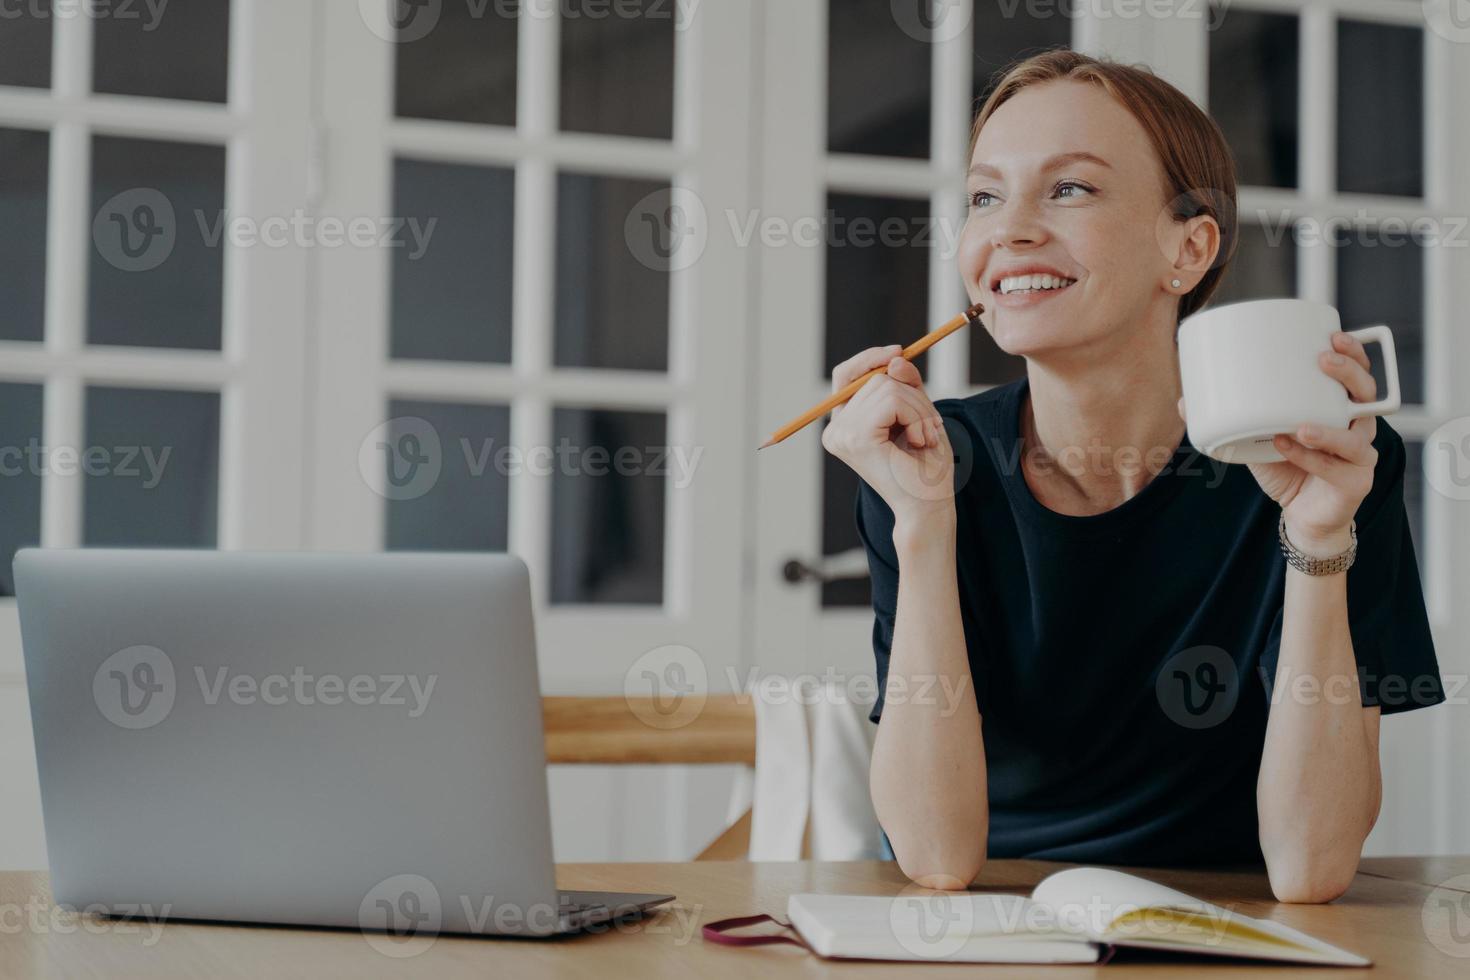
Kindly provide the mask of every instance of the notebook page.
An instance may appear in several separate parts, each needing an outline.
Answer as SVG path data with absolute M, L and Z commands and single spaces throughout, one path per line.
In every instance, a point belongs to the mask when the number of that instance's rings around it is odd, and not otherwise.
M 1105 934 L 1117 920 L 1141 909 L 1170 908 L 1193 913 L 1196 924 L 1222 935 L 1227 922 L 1240 917 L 1228 910 L 1168 887 L 1137 876 L 1103 868 L 1074 868 L 1052 874 L 1037 885 L 1032 894 L 1033 901 L 1048 908 L 1064 928 L 1081 930 L 1095 936 Z
M 821 955 L 880 959 L 990 962 L 1085 962 L 1097 959 L 1097 948 L 1080 934 L 1063 932 L 1048 926 L 1049 918 L 1024 896 L 1003 894 L 926 892 L 894 897 L 799 894 L 788 899 L 788 916 L 806 941 Z

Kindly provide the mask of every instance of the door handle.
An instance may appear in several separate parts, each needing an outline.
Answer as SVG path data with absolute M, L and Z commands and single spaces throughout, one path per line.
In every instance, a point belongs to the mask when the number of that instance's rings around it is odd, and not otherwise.
M 869 572 L 865 549 L 858 548 L 812 561 L 795 558 L 787 559 L 782 568 L 782 577 L 787 583 L 796 584 L 811 582 L 822 584 L 839 581 L 867 579 Z

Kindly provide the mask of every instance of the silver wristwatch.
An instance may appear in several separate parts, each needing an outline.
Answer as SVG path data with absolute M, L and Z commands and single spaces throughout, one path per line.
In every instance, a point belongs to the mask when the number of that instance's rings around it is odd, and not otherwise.
M 1281 550 L 1290 565 L 1309 575 L 1318 576 L 1335 574 L 1347 571 L 1354 563 L 1358 544 L 1355 519 L 1350 525 L 1351 544 L 1348 549 L 1334 556 L 1323 558 L 1317 558 L 1309 556 L 1297 549 L 1288 539 L 1284 512 L 1279 520 L 1278 528 Z

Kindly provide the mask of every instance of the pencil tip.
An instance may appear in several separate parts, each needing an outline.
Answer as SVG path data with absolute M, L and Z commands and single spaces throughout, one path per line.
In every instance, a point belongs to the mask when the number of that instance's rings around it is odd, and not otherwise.
M 768 440 L 761 445 L 757 447 L 757 451 L 759 451 L 769 447 L 770 446 L 775 444 L 775 440 Z

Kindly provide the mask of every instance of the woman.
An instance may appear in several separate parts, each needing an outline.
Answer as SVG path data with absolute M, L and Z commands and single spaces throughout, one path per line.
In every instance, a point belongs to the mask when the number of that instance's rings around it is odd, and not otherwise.
M 1191 864 L 1263 860 L 1279 901 L 1328 902 L 1347 889 L 1380 806 L 1379 715 L 1444 700 L 1403 504 L 1404 443 L 1386 423 L 1367 416 L 1342 429 L 1302 428 L 1275 441 L 1285 461 L 1229 467 L 1197 454 L 1187 440 L 1175 339 L 1179 320 L 1204 305 L 1219 284 L 1235 235 L 1233 164 L 1219 128 L 1181 92 L 1146 71 L 1057 50 L 1022 62 L 1003 77 L 975 120 L 959 271 L 998 346 L 1027 360 L 1026 378 L 967 399 L 930 402 L 918 371 L 891 348 L 869 349 L 834 369 L 835 387 L 887 363 L 824 430 L 823 445 L 862 477 L 857 518 L 872 572 L 879 696 L 870 783 L 875 809 L 902 870 L 920 885 L 960 889 L 976 877 L 987 855 L 1123 864 Z M 1363 347 L 1340 332 L 1319 363 L 1359 403 L 1376 397 Z M 1358 542 L 1352 571 L 1312 575 L 1287 565 L 1277 536 L 1282 514 L 1289 544 L 1312 558 L 1336 557 Z M 952 700 L 920 697 L 936 680 L 964 686 L 960 710 L 945 710 Z

